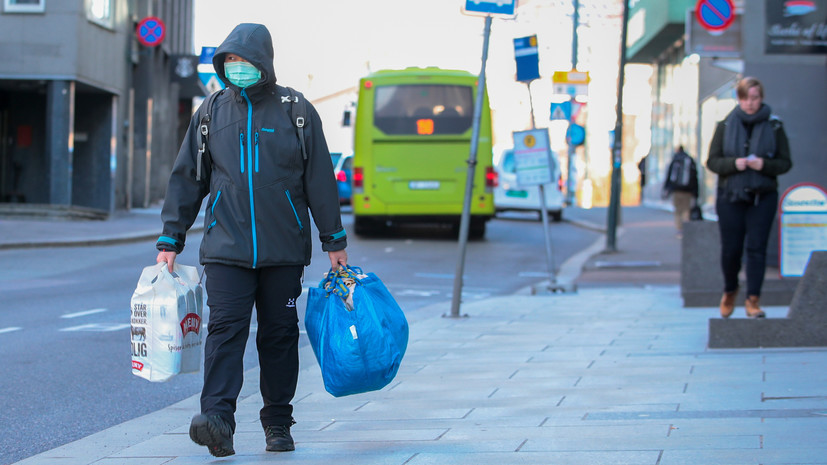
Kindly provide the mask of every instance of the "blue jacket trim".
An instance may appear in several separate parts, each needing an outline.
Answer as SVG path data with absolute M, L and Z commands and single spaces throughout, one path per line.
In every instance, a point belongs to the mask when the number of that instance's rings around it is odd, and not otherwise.
M 168 243 L 176 247 L 178 246 L 179 242 L 173 238 L 166 236 L 160 236 L 157 242 L 164 243 Z

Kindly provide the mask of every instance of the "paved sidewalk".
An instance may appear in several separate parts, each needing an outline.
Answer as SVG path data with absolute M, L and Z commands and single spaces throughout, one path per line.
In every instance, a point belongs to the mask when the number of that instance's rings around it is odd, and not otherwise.
M 17 464 L 262 464 L 280 461 L 305 464 L 413 465 L 436 464 L 633 464 L 650 465 L 697 464 L 827 464 L 827 348 L 707 350 L 707 320 L 717 316 L 717 308 L 683 309 L 674 270 L 677 244 L 669 212 L 638 207 L 625 208 L 616 250 L 605 254 L 605 242 L 598 242 L 560 268 L 583 270 L 577 277 L 578 292 L 531 295 L 527 289 L 516 294 L 462 304 L 463 318 L 432 317 L 412 323 L 409 346 L 396 380 L 380 391 L 336 399 L 324 391 L 319 368 L 308 345 L 301 350 L 302 369 L 294 405 L 296 452 L 267 453 L 257 415 L 261 402 L 257 369 L 247 370 L 238 410 L 234 456 L 217 460 L 187 438 L 189 420 L 198 409 L 198 396 L 23 461 Z M 570 209 L 565 217 L 598 228 L 605 224 L 605 209 Z M 434 305 L 432 315 L 449 313 L 450 302 Z M 769 317 L 784 317 L 787 308 L 768 307 Z M 7 231 L 0 219 L 0 238 Z

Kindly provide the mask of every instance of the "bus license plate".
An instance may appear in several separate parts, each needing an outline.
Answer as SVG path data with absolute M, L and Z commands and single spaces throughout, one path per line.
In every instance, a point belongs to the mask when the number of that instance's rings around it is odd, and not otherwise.
M 524 190 L 509 190 L 505 192 L 507 197 L 523 198 L 527 198 L 528 196 L 528 192 Z
M 440 187 L 440 181 L 409 181 L 409 188 L 412 190 L 438 190 Z

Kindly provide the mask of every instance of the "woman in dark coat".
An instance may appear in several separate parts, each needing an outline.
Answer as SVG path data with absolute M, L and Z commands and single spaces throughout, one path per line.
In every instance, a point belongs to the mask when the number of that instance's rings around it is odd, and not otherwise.
M 707 167 L 718 175 L 716 208 L 721 238 L 721 265 L 724 277 L 724 291 L 720 305 L 721 317 L 728 318 L 733 312 L 739 285 L 738 276 L 741 268 L 742 254 L 746 243 L 746 268 L 747 288 L 745 306 L 747 317 L 760 318 L 765 316 L 759 304 L 766 266 L 766 253 L 770 231 L 777 210 L 778 188 L 776 177 L 790 170 L 792 166 L 788 141 L 781 121 L 771 113 L 770 107 L 763 103 L 764 93 L 762 84 L 755 78 L 747 77 L 738 82 L 737 88 L 738 106 L 722 121 L 718 123 L 711 142 Z

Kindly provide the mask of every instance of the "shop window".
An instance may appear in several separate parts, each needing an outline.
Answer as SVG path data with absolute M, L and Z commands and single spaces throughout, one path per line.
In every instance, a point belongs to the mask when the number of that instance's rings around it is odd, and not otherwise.
M 41 13 L 45 11 L 45 0 L 4 0 L 4 7 L 3 12 L 8 13 Z
M 113 0 L 86 0 L 87 12 L 87 18 L 91 21 L 95 23 L 108 28 L 112 28 L 113 24 L 112 6 Z

